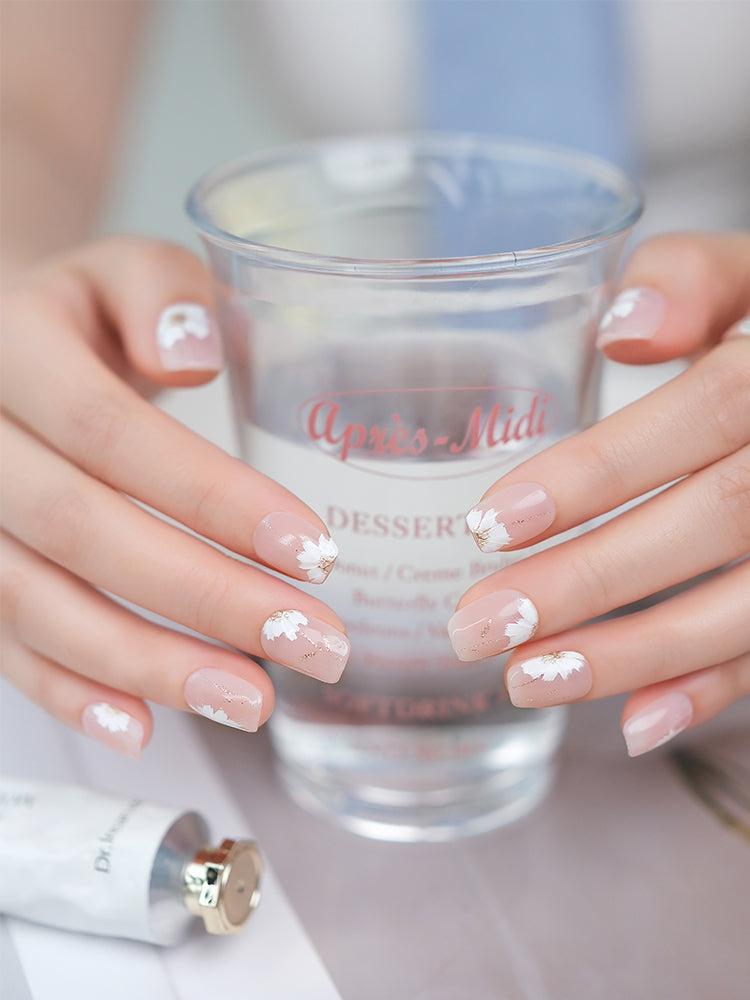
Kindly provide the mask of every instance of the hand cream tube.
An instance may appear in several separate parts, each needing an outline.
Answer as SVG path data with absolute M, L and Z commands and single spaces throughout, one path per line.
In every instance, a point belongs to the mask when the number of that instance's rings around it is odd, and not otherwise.
M 0 912 L 69 930 L 141 940 L 157 944 L 174 944 L 187 932 L 194 916 L 202 916 L 208 932 L 222 934 L 237 931 L 258 903 L 262 864 L 255 842 L 225 840 L 218 848 L 206 847 L 210 836 L 205 820 L 197 813 L 151 804 L 138 799 L 121 799 L 83 788 L 2 777 L 0 781 Z

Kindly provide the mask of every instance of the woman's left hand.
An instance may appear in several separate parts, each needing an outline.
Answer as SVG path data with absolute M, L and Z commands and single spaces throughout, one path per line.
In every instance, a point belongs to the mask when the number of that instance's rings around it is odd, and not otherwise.
M 686 355 L 697 358 L 688 370 L 667 384 L 583 432 L 557 444 L 520 465 L 490 488 L 467 520 L 483 551 L 513 550 L 541 542 L 655 490 L 660 491 L 586 533 L 510 565 L 474 586 L 462 597 L 448 630 L 460 659 L 477 660 L 524 643 L 509 659 L 505 679 L 514 705 L 541 707 L 632 691 L 623 711 L 623 732 L 631 756 L 651 750 L 687 728 L 701 724 L 750 691 L 750 409 L 750 234 L 723 236 L 669 236 L 646 242 L 634 253 L 624 275 L 620 293 L 600 326 L 599 345 L 612 360 L 643 365 Z M 695 579 L 691 586 L 642 609 L 596 621 L 603 615 Z

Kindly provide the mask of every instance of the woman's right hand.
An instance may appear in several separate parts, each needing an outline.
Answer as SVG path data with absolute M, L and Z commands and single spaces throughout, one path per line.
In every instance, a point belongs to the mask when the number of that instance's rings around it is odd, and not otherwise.
M 341 621 L 326 605 L 283 580 L 220 550 L 217 546 L 300 580 L 323 583 L 337 553 L 321 520 L 294 495 L 180 425 L 143 398 L 133 386 L 190 386 L 208 382 L 222 366 L 221 345 L 212 315 L 209 277 L 198 259 L 180 247 L 144 239 L 120 238 L 89 245 L 39 267 L 6 293 L 3 312 L 2 433 L 3 462 L 2 565 L 3 673 L 20 689 L 62 722 L 136 758 L 150 737 L 152 722 L 146 700 L 205 715 L 229 726 L 253 731 L 268 718 L 273 706 L 273 686 L 261 667 L 242 653 L 258 655 L 331 683 L 339 678 L 350 650 Z M 116 597 L 225 646 L 149 621 L 116 601 Z

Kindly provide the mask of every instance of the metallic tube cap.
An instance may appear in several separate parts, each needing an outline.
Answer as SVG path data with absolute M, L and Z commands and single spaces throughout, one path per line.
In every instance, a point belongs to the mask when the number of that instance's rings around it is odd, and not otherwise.
M 234 841 L 226 839 L 219 848 L 202 847 L 186 866 L 183 878 L 183 893 L 186 907 L 192 914 L 203 917 L 207 932 L 214 934 L 225 934 L 237 932 L 260 901 L 259 885 L 262 871 L 262 862 L 256 844 L 251 841 Z

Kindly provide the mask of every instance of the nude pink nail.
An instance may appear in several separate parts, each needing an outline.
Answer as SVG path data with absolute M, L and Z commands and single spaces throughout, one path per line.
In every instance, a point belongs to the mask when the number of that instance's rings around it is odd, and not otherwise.
M 478 546 L 483 552 L 492 553 L 529 540 L 543 533 L 555 519 L 555 506 L 551 496 L 542 486 L 532 483 L 518 483 L 500 490 L 492 494 L 470 511 L 465 520 Z
M 623 340 L 650 340 L 656 333 L 663 320 L 666 308 L 664 297 L 654 289 L 646 287 L 625 289 L 616 298 L 601 320 L 597 340 L 597 347 Z
M 131 758 L 140 759 L 144 735 L 143 727 L 139 721 L 123 710 L 106 702 L 96 702 L 88 705 L 84 708 L 81 719 L 83 731 L 90 737 L 113 750 Z
M 506 682 L 511 702 L 518 707 L 548 707 L 578 700 L 586 695 L 592 687 L 593 677 L 589 663 L 582 654 L 572 651 L 554 651 L 512 665 L 506 673 Z
M 516 590 L 504 590 L 484 596 L 472 602 L 455 613 L 448 622 L 449 637 L 458 658 L 463 661 L 472 661 L 500 654 L 530 639 L 536 630 L 538 623 L 538 614 L 532 600 Z
M 254 732 L 259 728 L 262 705 L 262 695 L 259 689 L 243 678 L 223 670 L 212 668 L 203 668 L 191 674 L 186 680 L 183 691 L 186 704 L 195 712 L 223 725 L 249 732 Z
M 283 610 L 274 613 L 264 623 L 261 633 L 261 645 L 268 659 L 329 683 L 337 681 L 341 676 L 350 652 L 350 645 L 344 634 L 321 621 L 296 610 Z
M 162 367 L 167 371 L 179 371 L 198 370 L 219 371 L 223 364 L 223 349 L 217 325 L 205 307 L 197 303 L 179 302 L 166 307 L 159 317 L 156 332 L 157 349 Z
M 338 548 L 331 538 L 301 517 L 287 512 L 272 512 L 264 517 L 256 527 L 253 536 L 253 547 L 259 558 L 269 565 L 290 576 L 313 583 L 323 583 L 331 570 L 338 555 Z
M 690 698 L 682 692 L 675 692 L 663 696 L 630 717 L 623 725 L 623 731 L 629 756 L 638 756 L 664 744 L 686 729 L 693 721 L 693 707 Z

